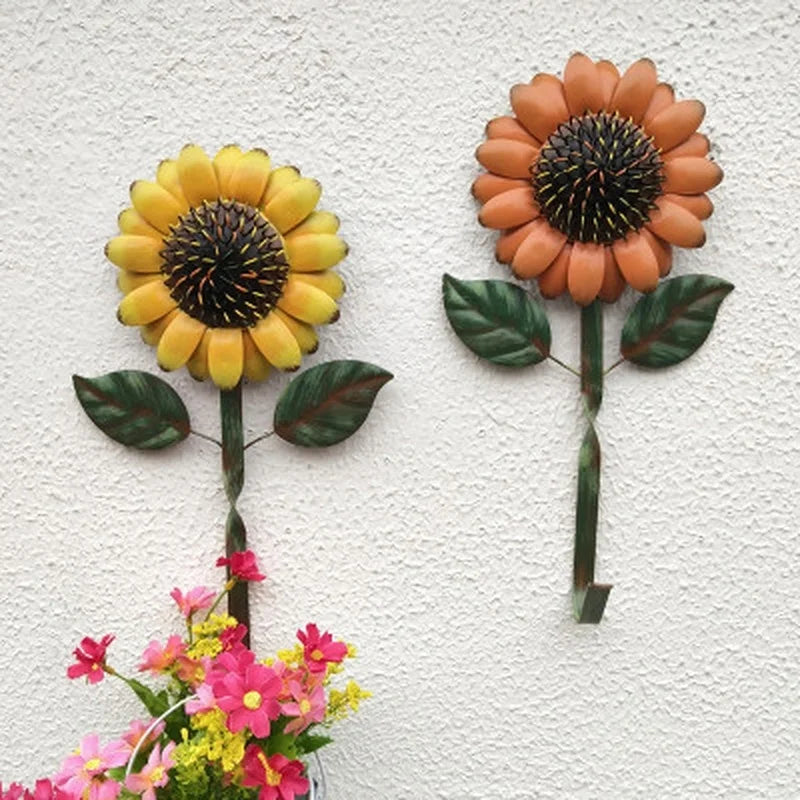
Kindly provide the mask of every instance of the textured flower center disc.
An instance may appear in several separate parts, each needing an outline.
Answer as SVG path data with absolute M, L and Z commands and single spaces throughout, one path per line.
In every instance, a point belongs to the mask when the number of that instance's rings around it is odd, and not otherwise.
M 615 113 L 600 112 L 572 118 L 559 126 L 544 143 L 532 171 L 532 181 L 537 202 L 543 215 L 551 226 L 566 234 L 570 241 L 590 242 L 606 244 L 625 237 L 629 231 L 641 228 L 647 220 L 656 198 L 661 194 L 662 164 L 658 151 L 651 140 L 639 126 Z
M 211 327 L 249 327 L 268 315 L 281 295 L 288 276 L 289 268 L 280 234 L 257 208 L 233 200 L 219 199 L 191 209 L 181 217 L 165 241 L 162 270 L 171 295 L 183 311 Z

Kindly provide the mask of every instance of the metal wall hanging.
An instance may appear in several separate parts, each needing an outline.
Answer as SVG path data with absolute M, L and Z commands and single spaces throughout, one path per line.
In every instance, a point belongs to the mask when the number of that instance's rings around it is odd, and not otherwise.
M 87 415 L 107 436 L 128 447 L 151 451 L 171 447 L 195 434 L 220 447 L 224 485 L 229 504 L 225 532 L 225 555 L 216 563 L 228 573 L 220 589 L 173 590 L 184 631 L 147 645 L 138 668 L 162 680 L 154 689 L 109 665 L 106 652 L 115 637 L 83 638 L 67 675 L 97 684 L 107 675 L 124 681 L 144 704 L 150 718 L 135 722 L 125 735 L 101 747 L 97 735 L 88 735 L 53 778 L 38 782 L 34 792 L 14 784 L 8 791 L 21 800 L 180 800 L 187 797 L 258 798 L 265 800 L 324 797 L 324 777 L 307 771 L 319 748 L 331 741 L 327 727 L 356 710 L 366 694 L 353 680 L 338 689 L 333 681 L 354 649 L 310 623 L 298 631 L 295 645 L 263 661 L 250 648 L 249 583 L 265 579 L 247 545 L 245 525 L 236 505 L 244 486 L 245 450 L 274 434 L 292 444 L 308 448 L 332 446 L 354 434 L 368 416 L 378 392 L 393 376 L 378 366 L 358 360 L 326 361 L 291 380 L 275 405 L 272 430 L 245 442 L 242 414 L 242 383 L 263 381 L 274 369 L 293 371 L 318 347 L 314 326 L 335 322 L 344 283 L 332 268 L 348 253 L 333 213 L 316 210 L 321 185 L 290 167 L 273 168 L 266 151 L 224 147 L 211 160 L 199 146 L 187 145 L 176 159 L 161 161 L 154 181 L 134 181 L 130 190 L 132 205 L 119 215 L 120 234 L 108 242 L 105 255 L 119 268 L 118 283 L 124 296 L 117 311 L 121 323 L 140 327 L 143 340 L 156 348 L 157 361 L 164 371 L 186 367 L 195 379 L 212 381 L 220 390 L 221 438 L 196 432 L 181 396 L 161 378 L 144 371 L 124 370 L 92 378 L 73 376 L 76 395 Z M 226 596 L 229 614 L 216 612 Z
M 574 369 L 551 353 L 551 331 L 543 304 L 515 283 L 492 280 L 463 281 L 445 274 L 443 288 L 446 315 L 458 337 L 477 355 L 503 367 L 520 368 L 551 360 L 579 378 L 587 427 L 579 453 L 573 580 L 574 617 L 581 623 L 599 623 L 612 586 L 594 582 L 601 449 L 594 425 L 601 404 L 604 376 L 623 363 L 657 369 L 675 365 L 694 353 L 704 342 L 715 321 L 719 305 L 734 286 L 712 275 L 687 275 L 663 280 L 672 267 L 673 247 L 698 248 L 706 242 L 703 224 L 714 208 L 706 193 L 722 180 L 722 170 L 709 156 L 709 140 L 697 130 L 706 114 L 702 102 L 676 99 L 671 85 L 658 81 L 655 65 L 648 58 L 635 62 L 621 76 L 614 64 L 575 54 L 569 59 L 562 78 L 542 73 L 510 90 L 512 115 L 491 119 L 475 156 L 486 171 L 475 180 L 472 192 L 481 205 L 479 222 L 500 232 L 495 255 L 519 280 L 536 280 L 542 298 L 554 298 L 566 293 L 580 306 L 581 343 L 580 368 Z M 603 304 L 616 302 L 627 285 L 642 294 L 622 327 L 619 359 L 603 368 Z

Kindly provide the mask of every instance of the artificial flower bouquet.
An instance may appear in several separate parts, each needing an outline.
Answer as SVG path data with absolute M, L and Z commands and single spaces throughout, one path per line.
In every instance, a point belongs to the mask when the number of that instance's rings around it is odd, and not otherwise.
M 308 757 L 332 740 L 327 734 L 331 725 L 358 710 L 360 701 L 370 696 L 351 680 L 340 690 L 332 686 L 346 659 L 354 656 L 354 649 L 311 623 L 297 633 L 297 643 L 271 658 L 260 659 L 244 642 L 248 629 L 227 613 L 215 613 L 220 603 L 236 584 L 263 580 L 253 553 L 249 549 L 218 560 L 217 565 L 227 567 L 229 577 L 219 592 L 201 585 L 185 593 L 176 588 L 170 592 L 186 625 L 183 633 L 169 636 L 164 644 L 152 640 L 144 650 L 138 670 L 153 675 L 162 685 L 153 689 L 136 679 L 124 676 L 108 663 L 107 652 L 115 636 L 106 634 L 98 641 L 85 637 L 74 651 L 76 662 L 67 669 L 68 677 L 96 684 L 108 676 L 124 681 L 142 701 L 149 718 L 134 721 L 120 738 L 102 746 L 96 734 L 87 735 L 73 754 L 67 757 L 54 777 L 38 781 L 32 791 L 14 783 L 5 791 L 0 783 L 0 800 L 198 800 L 205 797 L 233 800 L 291 800 L 313 796 L 314 789 L 307 773 Z

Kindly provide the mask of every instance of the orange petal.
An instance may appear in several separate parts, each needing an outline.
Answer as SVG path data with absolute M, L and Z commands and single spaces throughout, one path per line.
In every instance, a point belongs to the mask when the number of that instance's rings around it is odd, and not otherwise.
M 482 204 L 497 195 L 512 189 L 530 187 L 530 182 L 523 180 L 503 177 L 492 173 L 483 173 L 474 182 L 472 186 L 472 193 Z
M 672 246 L 651 233 L 647 228 L 642 228 L 639 232 L 647 241 L 655 255 L 659 270 L 660 277 L 664 277 L 670 272 L 672 264 Z
M 657 236 L 674 245 L 682 247 L 701 247 L 705 242 L 705 234 L 702 223 L 691 212 L 679 205 L 666 199 L 663 195 L 656 202 L 656 209 L 650 211 L 650 218 L 647 224 L 648 229 Z
M 488 170 L 505 177 L 516 178 L 530 178 L 530 167 L 538 157 L 539 150 L 531 145 L 519 141 L 507 139 L 490 139 L 479 146 L 476 151 L 476 159 Z
M 613 250 L 609 245 L 604 248 L 604 273 L 602 285 L 598 293 L 598 297 L 605 302 L 610 303 L 616 301 L 622 293 L 626 285 L 625 279 L 620 271 L 613 254 Z
M 563 83 L 557 76 L 549 73 L 538 73 L 530 80 L 530 85 L 537 86 L 547 85 L 563 94 Z
M 487 138 L 511 139 L 524 142 L 538 148 L 540 145 L 539 141 L 529 134 L 516 118 L 509 116 L 503 116 L 490 120 L 486 127 L 486 132 Z
M 686 140 L 697 130 L 705 115 L 705 107 L 701 102 L 694 100 L 685 100 L 673 104 L 656 114 L 650 122 L 646 122 L 646 130 L 653 138 L 655 145 L 663 151 L 668 151 Z
M 492 198 L 485 203 L 478 216 L 481 224 L 494 229 L 507 229 L 516 227 L 530 221 L 539 215 L 539 210 L 534 200 L 532 188 L 528 186 L 507 191 Z
M 663 154 L 662 157 L 665 161 L 678 157 L 692 156 L 703 157 L 709 154 L 710 144 L 708 139 L 705 135 L 698 133 L 694 133 L 682 143 Z
M 688 156 L 671 159 L 665 162 L 663 169 L 665 180 L 662 188 L 665 193 L 692 194 L 699 194 L 707 191 L 720 183 L 723 177 L 723 172 L 717 163 L 701 157 Z
M 572 247 L 567 276 L 569 291 L 574 300 L 581 305 L 587 305 L 595 300 L 602 284 L 605 270 L 605 246 L 590 243 L 576 242 Z
M 638 232 L 632 232 L 624 239 L 615 241 L 612 245 L 613 253 L 620 270 L 628 283 L 634 288 L 643 292 L 652 291 L 657 285 L 659 277 L 659 270 L 656 257 L 647 239 Z
M 549 225 L 545 220 L 540 218 L 536 220 L 531 230 L 517 250 L 512 261 L 512 270 L 517 277 L 525 279 L 536 277 L 546 270 L 559 254 L 566 242 L 566 236 L 562 233 Z
M 700 220 L 708 219 L 712 215 L 714 207 L 712 202 L 706 194 L 690 195 L 666 194 L 664 198 L 685 208 L 691 212 Z
M 502 263 L 510 264 L 520 245 L 531 231 L 536 224 L 536 219 L 500 236 L 497 241 L 495 251 L 497 260 Z
M 641 120 L 652 98 L 657 82 L 657 75 L 655 65 L 650 59 L 644 58 L 633 63 L 625 72 L 617 85 L 610 102 L 610 109 L 618 111 L 623 118 L 630 118 L 637 123 Z
M 568 266 L 572 249 L 572 245 L 566 244 L 553 262 L 538 278 L 539 289 L 542 295 L 547 298 L 554 298 L 561 295 L 567 289 L 567 276 Z
M 603 90 L 597 68 L 590 58 L 581 53 L 576 53 L 568 60 L 564 73 L 564 93 L 569 111 L 574 115 L 581 116 L 588 110 L 595 112 L 601 110 L 603 103 Z
M 658 83 L 654 91 L 650 102 L 643 116 L 643 121 L 646 126 L 657 114 L 674 104 L 674 91 L 671 85 L 664 83 Z
M 619 73 L 616 67 L 612 62 L 605 60 L 601 60 L 596 63 L 596 67 L 601 86 L 603 101 L 603 108 L 609 108 L 611 99 L 618 83 L 620 78 Z
M 534 85 L 526 85 L 520 84 L 513 87 L 510 94 L 512 108 L 524 127 L 540 141 L 546 140 L 559 124 L 568 120 L 569 114 L 560 83 L 556 86 L 550 79 L 541 79 Z

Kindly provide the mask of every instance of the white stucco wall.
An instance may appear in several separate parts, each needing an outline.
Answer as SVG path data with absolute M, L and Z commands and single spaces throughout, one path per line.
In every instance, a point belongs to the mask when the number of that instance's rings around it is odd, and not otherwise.
M 276 439 L 248 452 L 248 480 L 240 507 L 270 579 L 253 593 L 255 642 L 264 652 L 289 640 L 297 626 L 313 619 L 361 647 L 353 672 L 376 695 L 357 719 L 342 725 L 325 757 L 333 800 L 529 798 L 798 798 L 798 696 L 800 360 L 798 356 L 798 6 L 773 0 L 533 3 L 401 2 L 31 2 L 0 5 L 0 528 L 0 583 L 4 617 L 0 662 L 0 781 L 30 780 L 53 771 L 86 731 L 114 734 L 139 711 L 120 685 L 69 683 L 63 674 L 79 636 L 115 632 L 114 663 L 131 668 L 146 642 L 171 630 L 170 588 L 214 580 L 226 507 L 214 447 L 196 439 L 160 456 L 125 451 L 102 437 L 84 417 L 73 396 L 69 376 L 127 368 L 155 369 L 153 351 L 115 320 L 115 270 L 101 254 L 132 182 L 191 140 L 211 150 L 229 141 L 268 148 L 276 163 L 293 163 L 324 183 L 323 206 L 339 213 L 352 252 L 341 268 L 349 286 L 338 325 L 322 332 L 320 353 L 307 361 L 360 356 L 396 373 L 360 436 L 326 453 L 297 452 Z M 494 234 L 479 227 L 469 187 L 477 168 L 472 156 L 487 120 L 508 110 L 507 90 L 539 70 L 558 71 L 576 48 L 621 64 L 649 54 L 681 96 L 701 98 L 709 108 L 704 127 L 725 170 L 704 250 L 677 255 L 674 273 L 710 272 L 736 284 L 704 349 L 680 367 L 654 375 L 623 367 L 610 375 L 599 425 L 605 455 L 597 577 L 615 584 L 602 626 L 577 627 L 569 613 L 575 461 L 582 428 L 575 381 L 552 364 L 513 374 L 479 364 L 448 329 L 440 303 L 440 276 L 506 277 L 493 258 Z M 216 393 L 181 373 L 168 379 L 184 395 L 200 431 L 216 431 Z M 576 362 L 577 313 L 570 302 L 549 302 L 557 356 Z M 264 430 L 285 377 L 246 392 L 247 430 Z M 609 359 L 633 294 L 606 313 Z

